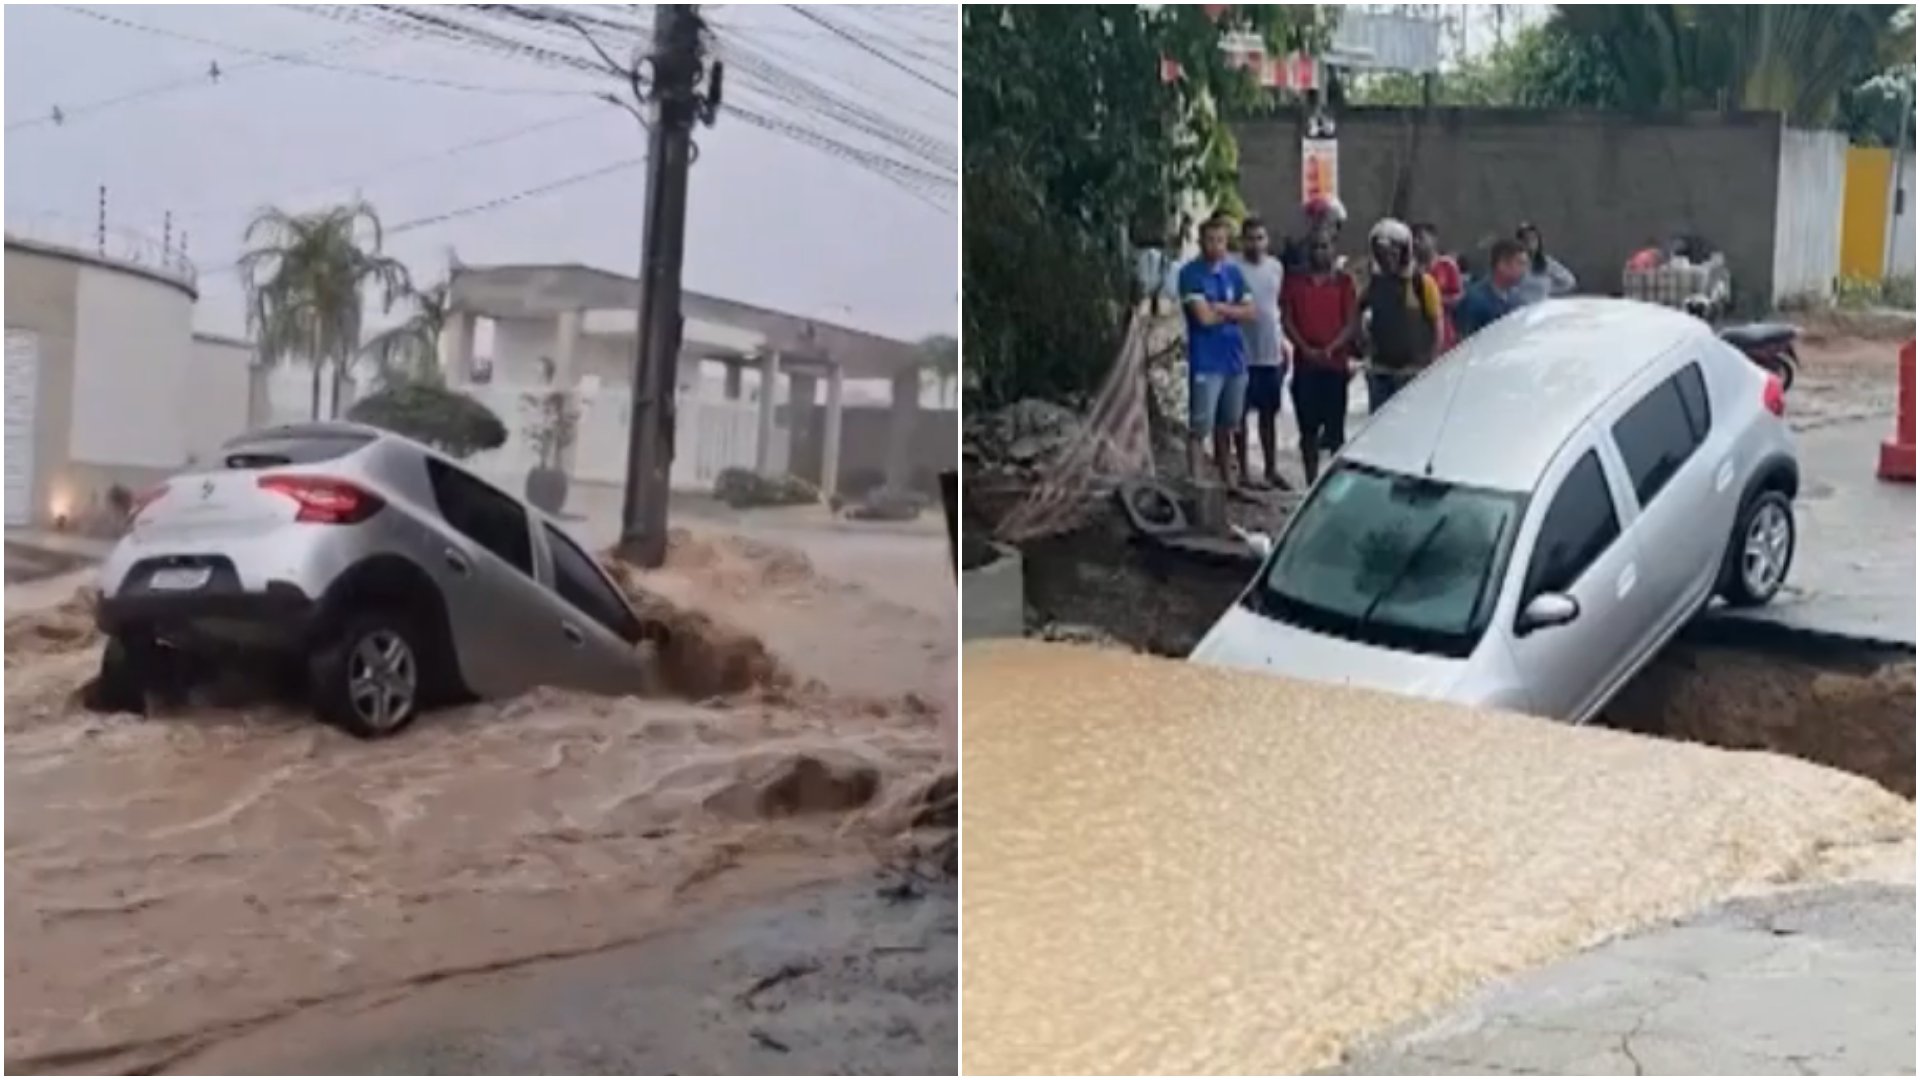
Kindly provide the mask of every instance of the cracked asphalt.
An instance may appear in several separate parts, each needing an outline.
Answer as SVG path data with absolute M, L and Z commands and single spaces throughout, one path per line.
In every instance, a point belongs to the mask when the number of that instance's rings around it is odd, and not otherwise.
M 1733 901 L 1674 924 L 1626 937 L 1490 988 L 1433 1018 L 1352 1051 L 1336 1075 L 1913 1075 L 1915 1071 L 1915 891 L 1910 885 L 1850 884 Z

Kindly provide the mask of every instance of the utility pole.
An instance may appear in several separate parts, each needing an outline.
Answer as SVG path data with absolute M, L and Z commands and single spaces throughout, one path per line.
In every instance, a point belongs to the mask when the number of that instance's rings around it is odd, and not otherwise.
M 681 333 L 681 283 L 693 125 L 700 120 L 711 123 L 718 103 L 718 71 L 704 99 L 698 94 L 703 75 L 700 19 L 696 5 L 660 5 L 656 9 L 651 69 L 648 177 L 643 232 L 643 253 L 626 480 L 619 554 L 636 565 L 653 569 L 664 563 L 667 543 L 667 507 L 674 450 L 676 380 Z

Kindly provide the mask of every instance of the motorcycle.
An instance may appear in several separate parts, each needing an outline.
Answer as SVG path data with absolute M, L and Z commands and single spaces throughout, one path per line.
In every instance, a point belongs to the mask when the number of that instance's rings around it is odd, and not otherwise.
M 1752 362 L 1780 380 L 1783 391 L 1791 389 L 1798 373 L 1799 363 L 1796 346 L 1799 333 L 1798 326 L 1782 323 L 1750 323 L 1716 328 L 1717 334 L 1722 340 L 1742 353 Z M 1684 305 L 1685 310 L 1711 323 L 1718 306 L 1701 297 L 1691 297 Z
M 1719 330 L 1720 338 L 1747 356 L 1753 363 L 1780 379 L 1782 390 L 1790 390 L 1798 373 L 1799 362 L 1796 349 L 1799 328 L 1790 324 L 1770 323 L 1757 323 L 1727 327 Z

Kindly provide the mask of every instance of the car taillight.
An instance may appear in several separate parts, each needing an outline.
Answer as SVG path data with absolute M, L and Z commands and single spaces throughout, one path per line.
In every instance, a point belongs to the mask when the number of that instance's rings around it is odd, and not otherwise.
M 1780 378 L 1769 373 L 1766 378 L 1763 394 L 1763 404 L 1768 411 L 1777 417 L 1784 416 L 1786 404 L 1784 387 Z
M 300 506 L 295 521 L 306 523 L 356 524 L 370 517 L 385 505 L 382 499 L 354 483 L 334 478 L 300 475 L 266 475 L 256 482 L 261 489 L 283 495 L 295 501 Z
M 160 484 L 134 495 L 129 505 L 128 516 L 129 521 L 137 519 L 144 510 L 166 494 L 170 488 L 165 484 Z

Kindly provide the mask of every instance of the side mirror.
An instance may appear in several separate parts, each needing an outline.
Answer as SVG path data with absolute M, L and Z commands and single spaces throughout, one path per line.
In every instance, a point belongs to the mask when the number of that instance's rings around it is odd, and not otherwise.
M 1523 636 L 1538 630 L 1565 625 L 1577 619 L 1580 613 L 1580 605 L 1572 595 L 1550 592 L 1537 595 L 1524 606 L 1517 622 L 1517 632 Z
M 1274 541 L 1271 535 L 1261 531 L 1249 530 L 1234 526 L 1233 531 L 1259 559 L 1264 562 L 1272 555 L 1274 548 Z

